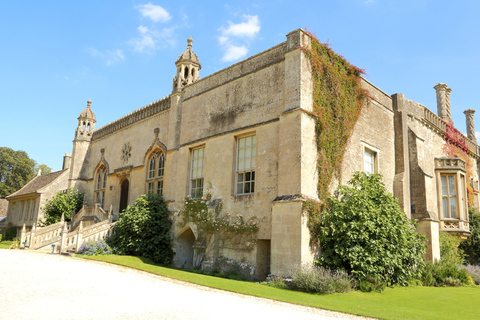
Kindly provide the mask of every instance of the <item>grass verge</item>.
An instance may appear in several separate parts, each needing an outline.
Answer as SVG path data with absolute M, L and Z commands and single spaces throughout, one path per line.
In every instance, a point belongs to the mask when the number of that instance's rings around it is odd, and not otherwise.
M 145 258 L 139 257 L 110 255 L 104 256 L 86 256 L 76 255 L 78 257 L 121 265 L 172 278 L 218 289 L 296 304 L 330 310 L 383 319 L 478 319 L 480 312 L 480 306 L 477 302 L 480 298 L 480 286 L 454 287 L 400 287 L 388 288 L 382 293 L 365 293 L 356 291 L 348 293 L 324 295 L 314 294 L 275 288 L 251 282 L 237 281 L 192 273 L 176 269 L 159 266 Z
M 11 245 L 11 243 L 12 245 L 14 241 L 10 241 L 4 240 L 6 241 L 0 241 L 0 249 L 9 249 Z

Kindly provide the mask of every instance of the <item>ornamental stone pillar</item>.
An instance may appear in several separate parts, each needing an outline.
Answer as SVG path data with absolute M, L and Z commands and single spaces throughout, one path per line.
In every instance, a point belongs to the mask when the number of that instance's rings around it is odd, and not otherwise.
M 446 84 L 442 83 L 438 83 L 434 88 L 436 90 L 437 104 L 437 113 L 439 117 L 443 120 L 452 124 L 453 124 L 451 117 L 450 94 L 451 90 Z
M 477 144 L 477 140 L 476 138 L 475 131 L 474 116 L 475 110 L 471 109 L 468 109 L 464 111 L 464 113 L 466 117 L 466 121 L 467 137 L 471 140 L 476 144 Z

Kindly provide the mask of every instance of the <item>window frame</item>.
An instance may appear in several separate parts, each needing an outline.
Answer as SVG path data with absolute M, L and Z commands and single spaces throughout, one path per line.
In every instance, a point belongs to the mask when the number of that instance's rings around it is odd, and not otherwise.
M 257 136 L 256 132 L 251 132 L 235 137 L 235 144 L 235 178 L 234 176 L 235 186 L 234 184 L 235 195 L 239 196 L 246 195 L 251 195 L 255 193 L 256 175 L 257 140 Z M 247 168 L 240 168 L 240 161 L 244 159 L 243 166 L 245 166 L 246 161 L 244 160 L 249 160 L 250 166 Z M 252 143 L 246 147 L 247 140 L 248 138 L 252 138 Z M 246 157 L 245 155 L 248 147 L 251 156 Z M 240 158 L 242 149 L 244 150 L 242 159 Z M 243 138 L 245 142 L 242 147 Z M 253 158 L 253 167 L 251 164 Z M 247 190 L 248 188 L 248 192 L 244 192 Z
M 147 159 L 146 185 L 146 194 L 164 194 L 164 185 L 165 165 L 166 155 L 164 151 L 160 149 L 153 151 Z M 153 160 L 153 166 L 151 165 Z M 162 175 L 159 175 L 161 171 Z
M 206 160 L 206 156 L 205 152 L 206 150 L 205 145 L 201 145 L 194 148 L 190 149 L 190 163 L 188 193 L 191 198 L 198 199 L 203 197 L 204 188 L 205 166 Z M 201 160 L 201 166 L 194 166 L 198 160 Z M 194 170 L 197 173 L 200 168 L 201 175 L 194 174 Z M 201 152 L 201 155 L 195 156 L 196 152 Z
M 380 150 L 364 142 L 361 142 L 362 150 L 362 171 L 367 174 L 375 174 L 379 173 L 379 162 Z M 373 172 L 367 171 L 366 164 L 366 153 L 369 153 L 373 155 Z
M 98 208 L 99 207 L 103 209 L 105 204 L 105 194 L 107 182 L 107 175 L 108 175 L 106 166 L 102 164 L 97 170 L 95 186 L 95 204 L 98 204 Z

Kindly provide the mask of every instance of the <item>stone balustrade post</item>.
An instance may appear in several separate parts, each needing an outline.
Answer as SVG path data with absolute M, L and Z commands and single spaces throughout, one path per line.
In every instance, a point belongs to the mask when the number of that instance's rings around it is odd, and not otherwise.
M 83 236 L 83 221 L 80 221 L 79 228 L 78 226 L 77 232 L 77 236 L 75 248 L 75 252 L 77 252 L 82 244 Z
M 59 254 L 60 254 L 64 251 L 65 247 L 66 239 L 68 232 L 67 224 L 65 221 L 64 223 L 61 235 L 61 240 L 59 250 Z
M 20 241 L 20 245 L 24 244 L 22 243 L 25 242 L 26 230 L 26 226 L 24 222 L 21 232 Z
M 36 224 L 33 224 L 31 231 L 31 233 L 28 246 L 30 247 L 28 248 L 32 248 L 32 245 L 35 243 L 34 240 L 36 229 Z

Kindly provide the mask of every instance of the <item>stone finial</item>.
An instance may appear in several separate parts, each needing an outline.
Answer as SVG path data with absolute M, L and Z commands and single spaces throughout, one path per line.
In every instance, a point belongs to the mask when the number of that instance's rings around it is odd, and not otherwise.
M 89 98 L 87 102 L 87 107 L 90 108 L 92 102 L 90 98 Z
M 471 140 L 476 144 L 477 144 L 477 140 L 476 138 L 475 131 L 474 116 L 475 110 L 471 109 L 468 109 L 464 111 L 464 113 L 466 117 L 466 121 L 467 137 Z
M 438 115 L 441 119 L 450 123 L 453 123 L 451 117 L 450 95 L 451 89 L 446 84 L 442 83 L 439 83 L 433 87 L 436 91 L 437 103 L 437 111 Z
M 189 47 L 191 47 L 193 43 L 193 40 L 191 36 L 190 36 L 188 40 L 187 38 L 187 43 Z
M 41 168 L 39 168 L 37 174 L 37 176 L 41 176 L 42 175 L 42 171 Z
M 154 134 L 156 139 L 158 139 L 159 134 L 160 130 L 158 127 L 154 129 Z

